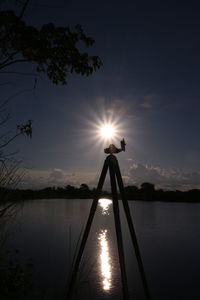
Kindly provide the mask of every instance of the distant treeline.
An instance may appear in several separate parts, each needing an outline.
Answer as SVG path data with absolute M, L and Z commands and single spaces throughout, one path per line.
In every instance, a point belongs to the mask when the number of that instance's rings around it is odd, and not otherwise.
M 4 199 L 6 195 L 6 199 L 13 200 L 19 200 L 40 199 L 60 198 L 73 199 L 86 199 L 93 198 L 96 192 L 96 188 L 90 189 L 87 184 L 81 184 L 79 188 L 72 186 L 73 185 L 68 185 L 63 188 L 64 187 L 47 187 L 43 189 L 38 190 L 26 189 L 17 189 L 9 190 L 11 189 L 0 188 L 0 196 L 4 194 Z M 104 191 L 102 191 L 102 196 L 108 196 L 109 194 L 108 192 Z
M 14 201 L 18 200 L 41 199 L 59 198 L 72 199 L 89 199 L 93 198 L 96 192 L 96 188 L 90 189 L 87 184 L 81 184 L 79 188 L 69 185 L 65 187 L 48 187 L 40 190 L 22 189 L 9 190 L 4 188 L 0 188 L 0 198 L 2 195 L 4 199 L 12 200 Z M 137 186 L 125 186 L 125 193 L 128 200 L 134 200 L 157 201 L 169 201 L 178 202 L 176 201 L 185 202 L 200 202 L 200 190 L 196 189 L 191 190 L 187 191 L 165 191 L 161 189 L 156 190 L 153 184 L 146 182 L 142 184 L 139 189 Z M 111 198 L 111 193 L 106 191 L 102 191 L 101 197 L 106 197 Z

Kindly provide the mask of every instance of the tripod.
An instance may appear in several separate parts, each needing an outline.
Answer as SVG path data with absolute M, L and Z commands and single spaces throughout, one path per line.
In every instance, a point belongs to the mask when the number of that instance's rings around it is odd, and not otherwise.
M 80 246 L 73 268 L 69 284 L 69 287 L 66 300 L 70 300 L 71 299 L 78 270 L 82 256 L 92 223 L 101 193 L 102 189 L 108 169 L 109 169 L 112 195 L 114 216 L 118 250 L 119 257 L 119 261 L 121 273 L 123 296 L 123 300 L 128 300 L 129 298 L 127 276 L 126 277 L 125 261 L 123 244 L 121 226 L 119 210 L 118 197 L 116 179 L 117 181 L 121 196 L 126 217 L 135 253 L 141 277 L 146 298 L 146 300 L 150 300 L 151 299 L 147 283 L 142 260 L 133 224 L 129 207 L 128 202 L 125 196 L 125 192 L 120 170 L 116 156 L 111 153 L 105 160 L 101 174 L 99 180 L 95 196 L 92 204 L 87 222 Z

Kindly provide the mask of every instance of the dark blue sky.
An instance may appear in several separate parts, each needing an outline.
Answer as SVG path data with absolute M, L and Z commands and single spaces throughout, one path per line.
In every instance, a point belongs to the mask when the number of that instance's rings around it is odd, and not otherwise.
M 199 81 L 200 77 L 200 4 L 190 1 L 86 1 L 47 1 L 31 1 L 24 15 L 27 23 L 38 26 L 50 22 L 63 26 L 81 24 L 87 34 L 96 40 L 95 46 L 88 50 L 91 53 L 99 55 L 103 62 L 102 68 L 90 77 L 73 76 L 69 78 L 67 86 L 54 86 L 45 78 L 41 76 L 33 92 L 34 78 L 28 76 L 4 75 L 4 80 L 13 82 L 10 86 L 2 88 L 2 98 L 23 91 L 10 102 L 10 108 L 13 118 L 10 123 L 11 127 L 20 122 L 24 123 L 28 119 L 33 119 L 33 139 L 29 141 L 21 137 L 15 144 L 16 149 L 20 149 L 20 155 L 24 160 L 24 166 L 32 168 L 26 180 L 27 184 L 34 186 L 49 184 L 62 185 L 69 183 L 76 184 L 84 182 L 94 184 L 102 166 L 104 156 L 103 145 L 95 147 L 95 140 L 91 140 L 92 125 L 105 114 L 113 114 L 117 120 L 121 120 L 122 137 L 127 138 L 127 152 L 118 155 L 125 182 L 138 184 L 147 180 L 163 187 L 184 189 L 198 187 L 200 176 L 200 142 L 198 136 L 199 131 L 200 95 Z M 14 71 L 32 72 L 32 66 L 17 65 Z

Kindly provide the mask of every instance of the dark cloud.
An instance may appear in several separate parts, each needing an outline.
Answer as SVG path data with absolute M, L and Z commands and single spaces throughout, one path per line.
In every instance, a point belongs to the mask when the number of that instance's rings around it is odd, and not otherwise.
M 21 188 L 30 188 L 37 189 L 44 188 L 50 186 L 58 186 L 62 187 L 67 185 L 80 186 L 80 184 L 85 183 L 89 184 L 88 183 L 94 178 L 94 174 L 89 172 L 77 173 L 79 172 L 68 172 L 65 170 L 57 168 L 54 169 L 49 171 L 43 170 L 32 170 L 26 173 L 23 180 L 20 185 Z M 94 186 L 96 186 L 96 181 L 94 181 Z
M 139 164 L 133 164 L 129 171 L 128 184 L 134 184 L 139 185 L 144 182 L 149 182 L 154 183 L 156 187 L 160 188 L 169 189 L 177 189 L 184 190 L 196 188 L 200 188 L 200 173 L 198 172 L 187 173 L 182 171 L 175 168 L 164 169 L 150 165 L 146 165 L 138 163 Z

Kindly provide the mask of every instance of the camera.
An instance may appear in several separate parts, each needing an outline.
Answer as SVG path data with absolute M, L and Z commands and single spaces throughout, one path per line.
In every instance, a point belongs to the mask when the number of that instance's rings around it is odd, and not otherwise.
M 122 139 L 120 143 L 121 144 L 121 148 L 117 148 L 114 144 L 110 144 L 109 147 L 104 149 L 104 153 L 109 154 L 116 154 L 122 151 L 126 152 L 125 151 L 125 148 L 126 144 L 124 139 Z

